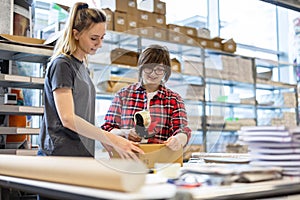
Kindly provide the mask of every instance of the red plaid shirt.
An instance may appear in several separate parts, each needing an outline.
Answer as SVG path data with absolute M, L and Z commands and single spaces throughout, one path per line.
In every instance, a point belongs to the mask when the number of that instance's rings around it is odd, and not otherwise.
M 149 139 L 147 143 L 162 143 L 162 141 L 166 141 L 169 137 L 181 133 L 186 134 L 189 141 L 191 134 L 191 130 L 188 126 L 187 117 L 184 102 L 180 95 L 172 91 L 164 86 L 160 86 L 157 93 L 150 101 L 149 109 L 152 123 L 157 123 L 152 133 L 156 133 L 154 137 Z M 140 83 L 136 83 L 120 90 L 116 95 L 105 117 L 105 123 L 100 127 L 103 129 L 109 131 L 115 128 L 122 129 L 130 129 L 135 126 L 133 118 L 134 114 L 139 111 L 146 110 L 147 108 L 147 95 L 146 90 L 142 87 Z

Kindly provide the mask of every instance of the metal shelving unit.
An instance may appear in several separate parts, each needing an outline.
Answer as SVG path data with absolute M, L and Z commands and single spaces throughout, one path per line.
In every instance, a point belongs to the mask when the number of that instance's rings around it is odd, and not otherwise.
M 294 126 L 299 124 L 298 97 L 297 86 L 296 81 L 289 80 L 289 82 L 282 81 L 280 75 L 282 70 L 292 69 L 294 68 L 292 63 L 283 62 L 279 61 L 275 61 L 264 59 L 255 59 L 255 64 L 257 71 L 255 75 L 260 71 L 266 72 L 267 76 L 266 78 L 262 78 L 256 77 L 256 87 L 257 105 L 258 125 L 278 125 L 278 123 L 282 123 L 279 125 Z M 295 119 L 293 119 L 293 114 L 294 116 Z
M 0 59 L 7 60 L 22 62 L 36 63 L 40 63 L 42 67 L 45 67 L 48 60 L 52 55 L 52 49 L 49 47 L 45 47 L 41 45 L 36 45 L 24 44 L 16 42 L 6 41 L 0 40 Z M 18 88 L 35 89 L 42 90 L 44 83 L 44 78 L 40 77 L 35 77 L 23 76 L 12 74 L 0 74 L 0 86 L 4 88 Z M 6 105 L 0 105 L 0 114 L 5 115 L 27 115 L 42 116 L 44 112 L 44 107 L 32 106 Z M 0 135 L 13 135 L 17 134 L 26 135 L 39 135 L 39 128 L 23 127 L 5 127 L 1 126 L 0 129 Z
M 199 46 L 177 43 L 142 37 L 129 32 L 121 33 L 113 31 L 107 31 L 104 42 L 103 48 L 99 50 L 99 55 L 105 55 L 107 58 L 110 51 L 115 48 L 123 48 L 139 52 L 148 46 L 156 43 L 167 47 L 170 51 L 171 57 L 175 57 L 180 61 L 186 60 L 192 57 L 197 57 L 197 59 L 202 61 L 202 65 L 204 65 L 204 49 Z M 90 64 L 89 67 L 95 71 L 99 71 L 102 80 L 109 80 L 110 75 L 114 75 L 127 77 L 128 73 L 132 77 L 137 77 L 137 67 L 117 65 L 109 63 L 103 63 L 103 59 L 98 59 L 97 55 L 89 57 Z M 205 88 L 205 80 L 203 79 L 204 69 L 205 68 L 198 69 L 198 73 L 189 74 L 183 73 L 173 72 L 169 80 L 166 85 L 170 88 L 176 90 L 174 91 L 182 90 L 190 85 L 196 85 Z M 205 115 L 204 92 L 200 95 L 195 91 L 191 91 L 192 89 L 189 90 L 191 95 L 184 100 L 186 104 L 192 107 L 190 113 L 195 114 L 196 113 L 198 117 L 203 118 L 200 121 L 205 123 Z M 206 137 L 205 127 L 200 129 L 194 129 L 193 134 L 195 137 L 194 142 L 199 144 L 204 142 Z M 102 92 L 97 95 L 98 100 L 104 99 L 105 101 L 113 99 L 113 93 Z M 98 115 L 104 116 L 105 112 Z M 110 73 L 104 70 L 110 70 Z

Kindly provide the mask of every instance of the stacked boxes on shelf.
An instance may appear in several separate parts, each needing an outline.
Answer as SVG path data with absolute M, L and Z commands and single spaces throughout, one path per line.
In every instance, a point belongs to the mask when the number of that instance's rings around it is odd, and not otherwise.
M 166 3 L 159 0 L 148 0 L 142 1 L 137 5 L 137 0 L 101 0 L 101 6 L 107 15 L 108 27 L 107 25 L 108 30 L 112 30 L 120 32 L 125 32 L 138 35 L 145 37 L 166 41 L 175 42 L 182 44 L 197 46 L 201 46 L 204 48 L 218 50 L 233 53 L 236 51 L 236 44 L 232 38 L 227 40 L 218 37 L 210 38 L 210 33 L 208 29 L 204 28 L 198 28 L 178 25 L 176 24 L 166 24 Z
M 111 63 L 116 64 L 126 65 L 133 66 L 137 66 L 138 59 L 139 55 L 137 52 L 121 48 L 115 48 L 117 49 L 113 49 L 110 53 Z
M 252 83 L 254 82 L 253 75 L 253 61 L 250 59 L 248 59 L 240 57 L 236 57 L 224 55 L 210 55 L 205 61 L 206 73 L 206 77 L 212 78 L 216 78 L 224 80 L 230 80 L 243 82 L 248 83 Z
M 183 63 L 182 73 L 192 75 L 199 76 L 203 77 L 203 62 L 198 60 L 194 60 L 188 59 L 190 60 L 184 60 Z
M 201 118 L 202 114 L 201 107 L 200 109 L 199 105 L 190 104 L 186 104 L 185 107 L 186 107 L 187 117 L 189 125 L 189 126 L 193 131 L 197 130 L 202 129 L 202 120 Z
M 116 93 L 117 92 L 122 88 L 127 86 L 132 83 L 136 82 L 137 80 L 133 78 L 127 78 L 121 77 L 111 76 L 110 75 L 109 80 L 104 81 L 100 81 L 97 85 L 97 90 L 100 92 Z
M 185 82 L 174 84 L 169 86 L 169 84 L 172 82 L 170 81 L 169 81 L 170 83 L 167 85 L 182 96 L 182 98 L 190 100 L 202 101 L 204 100 L 203 98 L 205 90 L 203 86 L 198 84 L 194 84 Z
M 113 1 L 107 0 L 101 0 L 100 4 L 103 9 L 108 17 L 108 24 L 109 24 L 107 28 L 110 30 L 114 30 L 122 32 L 127 30 L 127 16 L 128 4 L 127 0 L 126 1 L 118 0 Z
M 293 112 L 283 112 L 281 118 L 273 118 L 271 121 L 271 125 L 274 126 L 284 125 L 288 127 L 293 127 L 297 125 L 296 114 Z
M 166 19 L 165 15 L 166 11 L 165 3 L 157 0 L 151 1 L 144 1 L 139 4 L 139 8 L 137 8 L 137 4 L 136 0 L 101 0 L 101 6 L 106 13 L 109 17 L 108 18 L 113 20 L 108 20 L 109 23 L 108 30 L 112 30 L 120 32 L 125 32 L 140 35 L 144 37 L 155 38 L 163 40 L 167 40 Z M 154 27 L 152 28 L 145 28 L 147 27 Z M 152 29 L 155 28 L 155 31 Z
M 283 96 L 283 100 L 285 108 L 286 107 L 292 108 L 296 107 L 296 97 L 295 93 L 286 93 L 288 92 L 282 94 Z
M 172 58 L 171 61 L 171 70 L 175 72 L 181 73 L 182 68 L 181 65 L 180 61 L 176 58 Z

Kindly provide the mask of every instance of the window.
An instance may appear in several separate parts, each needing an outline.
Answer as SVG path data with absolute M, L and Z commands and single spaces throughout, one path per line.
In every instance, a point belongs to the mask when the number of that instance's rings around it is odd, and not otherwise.
M 169 24 L 176 24 L 185 26 L 189 26 L 197 28 L 203 28 L 203 27 L 207 28 L 207 0 L 184 0 L 186 1 L 178 0 L 162 0 L 167 3 L 166 4 L 166 23 Z

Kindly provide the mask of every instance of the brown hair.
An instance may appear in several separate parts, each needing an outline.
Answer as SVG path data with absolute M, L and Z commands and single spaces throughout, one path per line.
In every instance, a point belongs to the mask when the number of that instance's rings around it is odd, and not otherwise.
M 171 63 L 169 51 L 167 48 L 168 47 L 157 45 L 151 45 L 145 49 L 139 56 L 138 62 L 139 70 L 139 81 L 141 81 L 142 73 L 142 72 L 145 67 L 145 66 L 149 66 L 149 64 L 153 65 L 153 67 L 159 64 L 163 64 L 165 68 L 165 74 L 164 81 L 167 82 L 171 74 Z
M 75 52 L 78 47 L 77 46 L 78 44 L 73 35 L 73 29 L 76 29 L 80 34 L 84 31 L 89 29 L 93 24 L 98 23 L 102 23 L 106 22 L 106 15 L 101 10 L 94 8 L 89 8 L 87 3 L 80 2 L 76 2 L 70 11 L 68 20 L 66 24 L 63 32 L 61 36 L 56 44 L 52 58 L 53 59 L 59 55 L 60 54 L 71 55 Z

